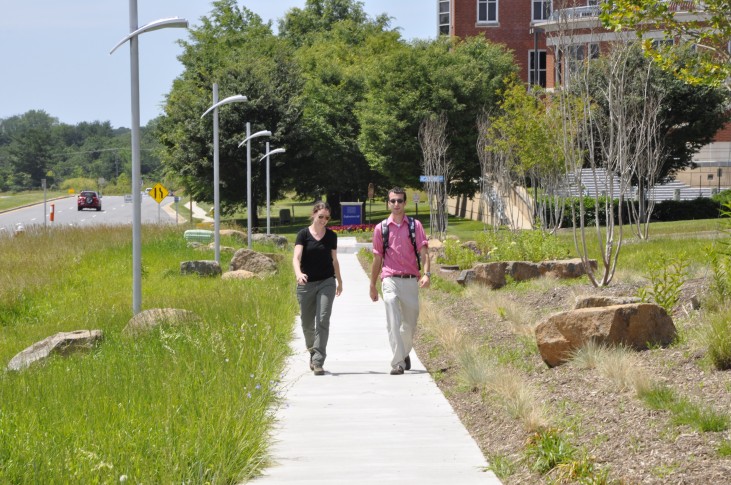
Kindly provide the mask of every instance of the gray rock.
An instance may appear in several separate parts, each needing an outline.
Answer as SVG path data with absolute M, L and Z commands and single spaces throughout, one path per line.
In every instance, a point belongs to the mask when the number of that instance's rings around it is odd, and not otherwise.
M 157 308 L 142 311 L 131 318 L 123 330 L 123 334 L 129 336 L 134 336 L 145 333 L 157 326 L 162 324 L 177 325 L 200 323 L 200 318 L 193 312 L 188 310 L 168 308 Z
M 223 274 L 221 278 L 225 280 L 238 279 L 249 279 L 258 276 L 254 273 L 246 270 L 238 270 L 234 271 L 229 271 Z
M 457 283 L 463 286 L 467 286 L 470 283 L 475 280 L 475 273 L 473 269 L 468 269 L 460 272 L 459 276 L 456 280 Z
M 261 253 L 244 248 L 238 250 L 233 256 L 229 265 L 229 271 L 246 270 L 258 274 L 275 272 L 277 268 L 273 259 Z
M 230 229 L 223 229 L 219 231 L 219 236 L 230 236 L 235 238 L 242 243 L 246 243 L 247 239 L 246 233 L 238 230 Z
M 29 366 L 35 362 L 47 358 L 52 354 L 56 354 L 65 356 L 77 351 L 87 350 L 93 347 L 97 341 L 101 340 L 103 335 L 102 330 L 78 330 L 70 332 L 61 332 L 56 334 L 36 343 L 25 349 L 12 358 L 7 367 L 7 370 L 14 371 L 19 371 Z
M 277 247 L 284 248 L 288 246 L 288 242 L 287 238 L 283 236 L 272 234 L 252 234 L 252 242 L 256 242 L 276 245 Z
M 219 276 L 222 272 L 221 268 L 218 262 L 214 260 L 196 260 L 192 261 L 180 262 L 180 270 L 181 274 L 197 274 L 201 276 Z

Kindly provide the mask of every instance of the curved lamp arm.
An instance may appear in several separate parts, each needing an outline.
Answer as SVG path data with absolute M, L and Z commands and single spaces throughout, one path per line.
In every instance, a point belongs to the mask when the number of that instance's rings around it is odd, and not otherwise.
M 235 95 L 226 98 L 216 103 L 210 107 L 205 111 L 201 117 L 202 118 L 207 114 L 217 108 L 226 104 L 237 102 L 243 102 L 248 101 L 247 97 L 243 95 Z
M 119 47 L 134 37 L 146 32 L 148 32 L 165 28 L 188 28 L 188 21 L 185 19 L 177 17 L 167 18 L 156 20 L 145 25 L 130 33 L 112 48 L 110 52 L 110 55 Z
M 271 136 L 271 132 L 267 130 L 263 130 L 252 134 L 241 142 L 238 146 L 239 147 L 243 146 L 248 141 L 254 138 L 262 136 Z
M 286 150 L 283 148 L 278 148 L 270 151 L 261 156 L 259 160 L 260 161 L 267 157 L 268 156 L 273 155 L 279 153 L 285 153 Z

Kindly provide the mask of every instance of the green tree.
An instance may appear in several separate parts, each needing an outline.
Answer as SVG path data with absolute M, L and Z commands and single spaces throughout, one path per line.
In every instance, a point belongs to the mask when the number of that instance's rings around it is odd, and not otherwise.
M 601 20 L 606 27 L 619 31 L 624 30 L 634 30 L 642 42 L 645 52 L 664 69 L 693 84 L 704 84 L 716 87 L 724 85 L 728 88 L 731 77 L 731 57 L 728 46 L 731 35 L 731 6 L 728 0 L 689 0 L 682 2 L 671 2 L 655 0 L 605 0 L 602 4 Z M 657 42 L 643 36 L 650 31 L 662 31 L 667 42 Z M 687 56 L 689 48 L 694 51 L 692 56 Z
M 361 128 L 357 115 L 357 107 L 364 101 L 367 91 L 367 80 L 362 65 L 372 59 L 382 58 L 388 50 L 400 48 L 398 33 L 384 31 L 381 24 L 357 18 L 342 20 L 327 30 L 309 35 L 310 43 L 299 48 L 296 57 L 305 81 L 298 102 L 302 109 L 301 128 L 305 144 L 301 159 L 291 167 L 296 176 L 294 187 L 300 195 L 311 195 L 326 194 L 337 218 L 339 212 L 338 205 L 340 200 L 366 200 L 368 183 L 383 185 L 381 176 L 369 166 L 357 142 Z
M 496 105 L 505 80 L 516 72 L 512 56 L 504 47 L 489 42 L 480 36 L 461 40 L 443 37 L 433 41 L 418 41 L 393 48 L 383 58 L 372 58 L 364 67 L 368 75 L 367 97 L 358 110 L 361 131 L 358 142 L 370 165 L 396 184 L 416 186 L 419 182 L 421 153 L 418 138 L 419 127 L 424 119 L 443 114 L 447 116 L 449 149 L 448 156 L 453 162 L 453 178 L 450 192 L 472 196 L 477 189 L 480 167 L 476 151 L 477 133 L 476 121 L 482 111 Z
M 201 118 L 212 102 L 211 93 L 212 85 L 218 82 L 221 98 L 236 94 L 248 96 L 248 102 L 231 104 L 219 110 L 221 209 L 229 212 L 246 205 L 246 149 L 237 145 L 246 138 L 246 123 L 250 121 L 252 133 L 266 129 L 274 133 L 269 140 L 273 147 L 286 147 L 289 153 L 276 157 L 278 161 L 286 160 L 292 148 L 303 145 L 295 142 L 299 133 L 295 125 L 300 115 L 297 106 L 292 103 L 299 92 L 300 78 L 290 47 L 272 34 L 270 26 L 263 23 L 260 17 L 244 7 L 239 8 L 233 0 L 215 1 L 210 16 L 202 18 L 202 26 L 191 30 L 191 41 L 182 42 L 184 49 L 181 60 L 186 69 L 180 78 L 176 79 L 168 96 L 164 115 L 156 125 L 155 131 L 164 149 L 165 174 L 176 177 L 189 194 L 196 200 L 209 201 L 213 200 L 212 177 L 212 116 Z M 264 153 L 265 139 L 259 138 L 252 141 L 252 167 L 253 217 L 256 222 L 256 206 L 265 199 L 264 167 L 257 160 Z M 277 197 L 288 173 L 276 162 L 272 168 L 272 196 Z
M 7 158 L 6 166 L 11 177 L 13 188 L 17 190 L 28 189 L 40 187 L 41 181 L 53 164 L 54 158 L 54 153 L 58 151 L 59 141 L 55 129 L 59 121 L 45 112 L 33 110 L 21 115 L 12 117 L 3 121 L 0 130 L 6 133 L 8 141 L 4 151 Z

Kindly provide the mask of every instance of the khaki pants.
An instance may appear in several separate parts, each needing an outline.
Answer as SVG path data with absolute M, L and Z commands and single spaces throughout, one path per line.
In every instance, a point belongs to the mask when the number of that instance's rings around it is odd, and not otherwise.
M 386 310 L 388 335 L 393 357 L 391 363 L 392 369 L 398 366 L 405 367 L 404 359 L 411 352 L 413 345 L 413 338 L 419 314 L 418 278 L 407 279 L 387 277 L 382 282 L 382 294 Z

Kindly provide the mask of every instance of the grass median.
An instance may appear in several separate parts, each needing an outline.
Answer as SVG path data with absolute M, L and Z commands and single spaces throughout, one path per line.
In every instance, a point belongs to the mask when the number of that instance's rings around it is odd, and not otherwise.
M 129 227 L 39 230 L 14 238 L 0 239 L 0 361 L 5 365 L 15 354 L 35 342 L 62 330 L 102 329 L 105 339 L 93 351 L 66 357 L 54 357 L 20 372 L 0 372 L 0 483 L 107 483 L 125 481 L 132 483 L 234 483 L 255 476 L 266 463 L 269 431 L 281 372 L 297 309 L 293 291 L 284 291 L 293 281 L 289 265 L 283 263 L 277 276 L 238 281 L 179 275 L 180 261 L 213 258 L 213 251 L 201 252 L 187 247 L 180 229 L 167 227 L 143 226 L 143 308 L 178 308 L 192 311 L 200 317 L 200 325 L 161 326 L 145 336 L 131 339 L 121 332 L 131 317 L 131 245 Z

